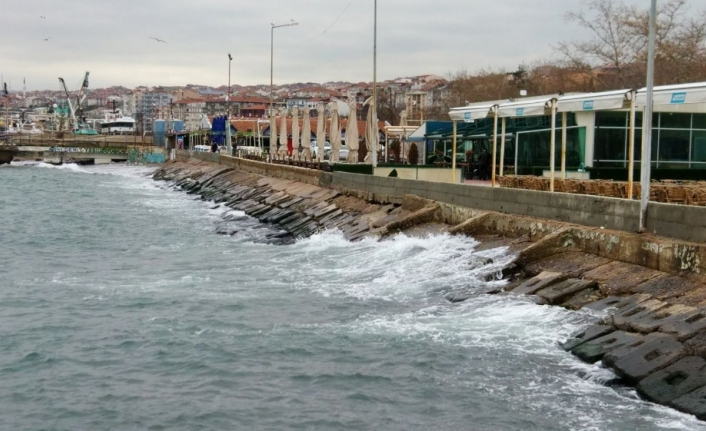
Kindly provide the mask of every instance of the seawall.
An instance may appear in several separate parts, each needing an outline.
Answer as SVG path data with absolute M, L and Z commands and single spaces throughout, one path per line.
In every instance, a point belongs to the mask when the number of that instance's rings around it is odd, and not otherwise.
M 276 165 L 216 155 L 179 153 L 178 161 L 165 164 L 154 177 L 172 181 L 185 190 L 247 213 L 263 222 L 280 226 L 286 233 L 272 241 L 284 244 L 322 229 L 338 228 L 352 241 L 368 235 L 384 236 L 398 232 L 421 234 L 432 232 L 473 235 L 485 248 L 505 246 L 517 259 L 500 271 L 487 272 L 486 277 L 507 277 L 506 288 L 483 292 L 468 288 L 445 293 L 448 300 L 456 303 L 483 294 L 532 295 L 539 304 L 562 306 L 573 310 L 590 309 L 606 317 L 561 346 L 589 363 L 600 361 L 613 369 L 623 382 L 635 386 L 643 397 L 706 418 L 706 285 L 704 281 L 706 254 L 705 244 L 660 236 L 631 234 L 631 202 L 597 197 L 431 183 L 342 173 L 331 173 L 284 165 Z M 673 218 L 686 217 L 690 212 L 664 205 Z M 674 229 L 686 223 L 683 218 L 673 224 Z M 651 223 L 667 223 L 653 219 Z

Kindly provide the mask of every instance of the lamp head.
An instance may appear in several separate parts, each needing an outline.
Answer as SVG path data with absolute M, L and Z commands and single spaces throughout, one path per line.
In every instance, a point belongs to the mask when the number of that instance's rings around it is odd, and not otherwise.
M 230 53 L 228 53 L 228 56 L 229 60 L 232 60 L 232 57 Z

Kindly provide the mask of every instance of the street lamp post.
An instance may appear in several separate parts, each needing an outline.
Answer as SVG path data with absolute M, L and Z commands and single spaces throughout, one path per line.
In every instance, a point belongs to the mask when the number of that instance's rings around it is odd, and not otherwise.
M 655 52 L 656 26 L 656 6 L 657 0 L 651 0 L 648 43 L 648 54 L 646 96 L 646 101 L 643 118 L 643 138 L 641 168 L 641 196 L 640 215 L 639 232 L 645 232 L 646 230 L 648 205 L 650 196 L 651 160 L 653 101 L 654 74 Z
M 373 109 L 373 126 L 375 130 L 375 138 L 373 139 L 372 146 L 373 153 L 372 158 L 372 166 L 374 169 L 377 165 L 377 157 L 379 134 L 377 112 L 377 0 L 374 0 L 374 59 L 373 82 L 373 103 L 371 108 Z
M 273 118 L 273 103 L 274 99 L 273 94 L 273 62 L 274 40 L 274 29 L 284 27 L 288 27 L 297 26 L 298 22 L 291 20 L 291 22 L 287 24 L 283 24 L 277 25 L 271 22 L 271 72 L 270 95 L 270 117 Z M 270 136 L 271 146 L 274 141 L 272 140 L 277 138 Z
M 227 101 L 226 127 L 226 151 L 227 155 L 232 156 L 233 152 L 232 153 L 231 132 L 230 128 L 231 104 L 231 67 L 232 57 L 230 53 L 228 53 L 228 60 L 229 58 L 228 67 L 228 93 L 226 103 Z

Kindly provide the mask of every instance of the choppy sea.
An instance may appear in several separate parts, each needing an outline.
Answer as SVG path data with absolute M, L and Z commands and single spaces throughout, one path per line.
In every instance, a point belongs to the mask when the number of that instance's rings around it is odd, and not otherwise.
M 513 258 L 504 248 L 479 252 L 473 238 L 442 235 L 416 239 L 402 235 L 380 242 L 371 239 L 349 244 L 337 231 L 324 232 L 289 246 L 268 245 L 262 240 L 274 231 L 244 215 L 230 212 L 229 235 L 218 235 L 226 210 L 149 179 L 150 168 L 115 165 L 92 167 L 30 163 L 0 167 L 0 430 L 641 430 L 706 430 L 706 425 L 692 417 L 639 399 L 633 389 L 608 384 L 615 378 L 610 370 L 580 362 L 556 344 L 602 316 L 534 304 L 529 297 L 480 295 L 460 304 L 447 303 L 443 294 L 463 288 L 482 289 L 489 286 L 481 276 Z M 495 263 L 479 267 L 480 257 L 489 257 Z

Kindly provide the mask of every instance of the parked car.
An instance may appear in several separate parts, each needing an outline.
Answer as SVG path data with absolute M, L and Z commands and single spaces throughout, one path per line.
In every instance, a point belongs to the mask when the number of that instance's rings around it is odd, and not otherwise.
M 311 150 L 313 157 L 318 157 L 318 145 L 316 140 L 312 140 L 311 143 Z M 324 159 L 327 159 L 329 154 L 330 154 L 330 147 L 331 149 L 330 143 L 326 140 L 324 147 Z

